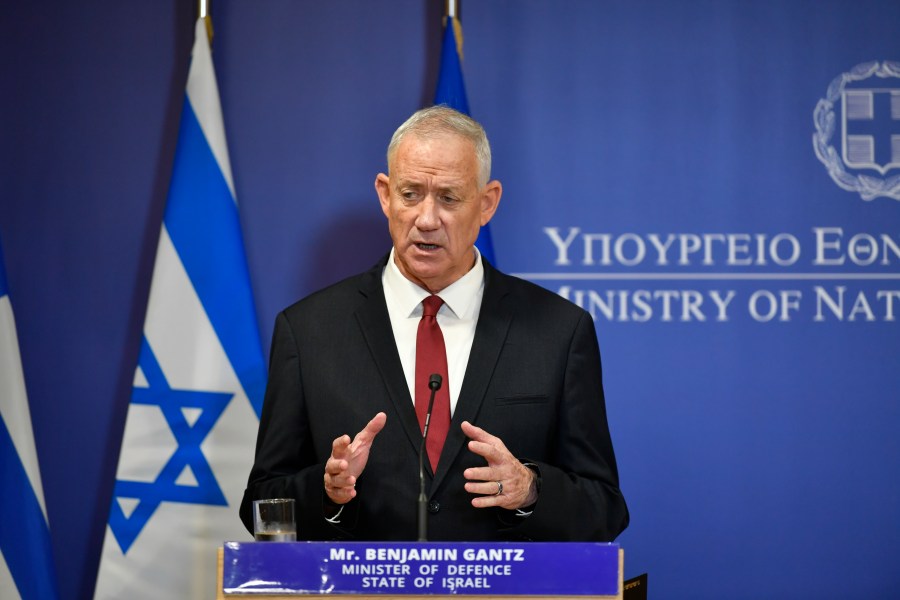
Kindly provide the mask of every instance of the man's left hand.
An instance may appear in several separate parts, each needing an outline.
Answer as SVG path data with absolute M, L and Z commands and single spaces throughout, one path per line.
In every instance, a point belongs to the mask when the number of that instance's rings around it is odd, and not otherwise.
M 488 466 L 466 469 L 463 476 L 468 480 L 465 486 L 466 492 L 480 495 L 472 499 L 472 505 L 477 508 L 498 507 L 513 510 L 529 506 L 535 503 L 537 499 L 536 474 L 511 454 L 501 439 L 468 422 L 462 422 L 463 433 L 469 438 L 468 449 L 486 460 Z

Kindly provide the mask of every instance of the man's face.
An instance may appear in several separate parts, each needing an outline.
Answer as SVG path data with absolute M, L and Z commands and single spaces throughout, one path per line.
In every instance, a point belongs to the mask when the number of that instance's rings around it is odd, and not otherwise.
M 465 138 L 449 133 L 423 139 L 411 133 L 403 138 L 389 166 L 390 176 L 378 174 L 375 184 L 383 212 L 387 217 L 395 251 L 395 262 L 405 277 L 435 294 L 466 274 L 474 265 L 474 243 L 481 227 L 488 222 L 496 210 L 502 190 L 499 182 L 493 181 L 480 189 L 478 185 L 478 166 L 473 144 Z

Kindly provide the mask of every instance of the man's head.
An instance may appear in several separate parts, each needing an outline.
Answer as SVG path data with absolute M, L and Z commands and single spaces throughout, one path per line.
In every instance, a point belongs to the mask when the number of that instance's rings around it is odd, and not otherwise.
M 388 148 L 388 175 L 378 174 L 375 183 L 382 209 L 388 220 L 398 268 L 410 280 L 434 293 L 440 291 L 467 273 L 474 264 L 474 244 L 481 226 L 487 224 L 496 210 L 502 191 L 499 181 L 489 181 L 491 162 L 489 143 L 482 127 L 468 117 L 443 105 L 418 111 L 396 130 Z

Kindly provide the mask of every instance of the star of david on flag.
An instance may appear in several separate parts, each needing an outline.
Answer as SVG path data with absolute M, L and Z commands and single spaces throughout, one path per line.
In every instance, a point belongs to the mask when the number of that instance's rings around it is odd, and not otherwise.
M 130 400 L 96 589 L 95 598 L 194 598 L 215 596 L 216 550 L 224 541 L 248 539 L 237 512 L 251 465 L 266 376 L 241 233 L 215 75 L 204 20 L 197 22 L 170 188 L 155 261 L 140 351 Z
M 175 441 L 175 451 L 152 482 L 116 480 L 115 497 L 138 500 L 128 517 L 118 502 L 112 505 L 109 520 L 109 526 L 121 549 L 126 553 L 160 504 L 164 501 L 224 506 L 228 503 L 202 450 L 201 445 L 224 411 L 234 394 L 227 393 L 172 389 L 169 385 L 145 337 L 142 344 L 138 367 L 147 384 L 134 385 L 130 404 L 152 407 L 160 412 Z

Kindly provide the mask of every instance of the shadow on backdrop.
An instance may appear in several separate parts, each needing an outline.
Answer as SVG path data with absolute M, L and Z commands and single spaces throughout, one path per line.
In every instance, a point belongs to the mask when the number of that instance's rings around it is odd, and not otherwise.
M 325 227 L 318 231 L 315 245 L 316 251 L 312 254 L 306 272 L 309 278 L 302 283 L 301 289 L 315 291 L 370 268 L 384 255 L 391 250 L 391 242 L 386 219 L 377 208 L 373 207 L 362 214 L 357 210 L 339 214 L 330 219 Z M 359 206 L 359 203 L 348 202 L 337 205 Z
M 106 456 L 119 456 L 142 337 L 152 275 L 171 177 L 188 72 L 190 64 L 189 58 L 192 46 L 194 17 L 191 10 L 180 10 L 176 0 L 173 15 L 172 31 L 177 32 L 173 39 L 175 62 L 170 80 L 164 128 L 160 131 L 159 154 L 154 170 L 153 185 L 140 244 L 139 263 L 136 271 L 128 316 L 126 335 L 122 349 L 115 395 L 116 400 L 110 411 Z M 118 459 L 101 463 L 100 485 L 97 491 L 97 500 L 91 520 L 91 532 L 88 547 L 92 550 L 83 557 L 82 582 L 76 589 L 76 597 L 88 599 L 93 598 L 118 465 Z

